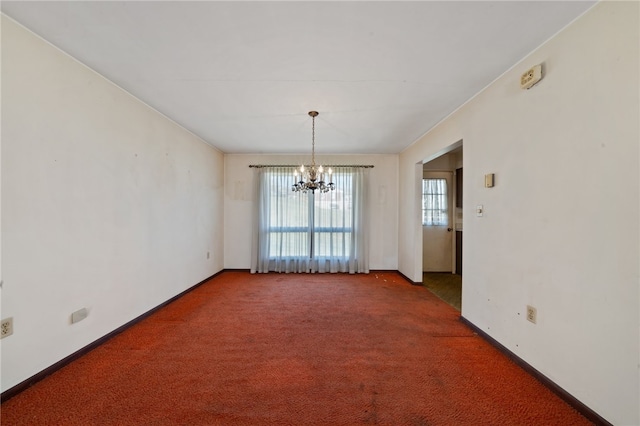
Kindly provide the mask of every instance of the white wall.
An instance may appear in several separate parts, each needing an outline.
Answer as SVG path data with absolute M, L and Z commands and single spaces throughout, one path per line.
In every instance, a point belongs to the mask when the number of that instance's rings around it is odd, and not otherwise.
M 249 269 L 251 265 L 252 219 L 254 201 L 254 169 L 249 168 L 249 164 L 300 164 L 309 162 L 310 153 L 298 155 L 225 155 L 225 240 L 224 251 L 225 255 L 224 266 L 228 269 Z M 398 192 L 397 188 L 398 166 L 398 155 L 325 155 L 316 157 L 316 162 L 324 164 L 370 164 L 375 166 L 369 173 L 369 199 L 368 208 L 370 215 L 371 232 L 369 237 L 370 269 L 397 269 L 397 254 Z
M 223 155 L 89 69 L 3 16 L 2 21 L 2 240 L 2 317 L 14 317 L 14 334 L 2 340 L 2 391 L 6 390 L 222 269 L 223 265 Z M 70 313 L 86 306 L 90 316 L 71 326 Z
M 423 165 L 423 171 L 454 171 L 456 162 L 456 154 L 452 153 L 443 155 L 424 164 Z
M 400 155 L 400 203 L 408 207 L 400 213 L 399 271 L 417 280 L 421 247 L 413 237 L 419 228 L 413 213 L 419 206 L 414 194 L 417 183 L 415 164 L 463 138 L 464 143 L 464 261 L 462 315 L 613 424 L 640 425 L 639 368 L 639 204 L 639 4 L 635 2 L 602 2 L 511 70 Z M 519 75 L 537 63 L 544 63 L 546 77 L 530 91 L 519 90 Z M 527 303 L 537 308 L 538 320 L 535 326 L 524 318 Z M 496 172 L 496 188 L 483 188 L 483 175 Z M 473 207 L 484 204 L 485 217 L 477 218 Z

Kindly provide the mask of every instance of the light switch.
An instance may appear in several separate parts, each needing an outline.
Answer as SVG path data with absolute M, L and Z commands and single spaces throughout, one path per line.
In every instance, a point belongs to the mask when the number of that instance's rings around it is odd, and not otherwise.
M 476 207 L 476 216 L 478 217 L 482 217 L 483 215 L 483 205 L 479 205 L 477 206 Z

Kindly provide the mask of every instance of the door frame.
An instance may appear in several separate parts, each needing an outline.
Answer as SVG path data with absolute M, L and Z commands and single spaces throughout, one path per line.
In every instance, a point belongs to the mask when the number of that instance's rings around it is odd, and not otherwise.
M 434 160 L 459 148 L 463 148 L 463 138 L 451 144 L 440 150 L 426 157 L 415 165 L 415 190 L 414 194 L 420 202 L 415 203 L 415 210 L 414 217 L 418 219 L 416 222 L 415 235 L 420 237 L 415 239 L 415 257 L 422 261 L 414 263 L 415 273 L 419 269 L 420 282 L 422 282 L 423 267 L 422 263 L 423 255 L 422 226 L 422 204 L 421 200 L 422 194 L 422 181 L 424 170 L 424 164 Z M 453 251 L 452 262 L 455 262 L 455 251 L 456 247 L 455 234 L 455 214 L 454 216 L 454 225 L 452 235 L 453 240 L 452 249 Z M 455 273 L 455 263 L 452 264 L 452 273 Z M 464 222 L 464 214 L 463 219 Z

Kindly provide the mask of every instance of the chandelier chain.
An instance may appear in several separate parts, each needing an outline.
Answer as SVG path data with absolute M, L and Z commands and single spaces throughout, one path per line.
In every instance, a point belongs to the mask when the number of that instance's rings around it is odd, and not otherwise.
M 334 190 L 335 186 L 331 180 L 332 171 L 330 167 L 326 173 L 321 165 L 316 168 L 315 157 L 315 118 L 319 113 L 316 111 L 311 111 L 307 114 L 312 117 L 312 158 L 311 165 L 306 171 L 303 164 L 300 168 L 300 180 L 297 181 L 298 172 L 294 172 L 296 180 L 292 186 L 292 190 L 295 192 L 301 192 L 305 193 L 310 190 L 312 194 L 317 190 L 322 193 L 325 193 Z M 324 181 L 328 177 L 329 182 Z
M 312 115 L 312 164 L 314 168 L 315 166 L 315 115 Z

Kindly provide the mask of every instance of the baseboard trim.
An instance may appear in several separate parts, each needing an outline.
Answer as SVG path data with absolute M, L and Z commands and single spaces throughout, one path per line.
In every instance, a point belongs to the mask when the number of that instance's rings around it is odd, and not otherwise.
M 20 383 L 12 387 L 1 393 L 0 397 L 0 401 L 4 402 L 17 395 L 31 386 L 77 359 L 106 342 L 113 337 L 148 317 L 160 309 L 164 307 L 224 272 L 224 269 L 205 279 L 164 302 L 137 317 L 73 353 Z
M 399 271 L 395 271 L 402 277 L 412 285 L 418 286 L 422 286 L 423 284 L 423 282 L 422 281 L 418 282 L 413 281 L 401 272 Z
M 608 426 L 613 425 L 605 419 L 554 382 L 511 351 L 488 334 L 482 330 L 470 321 L 462 316 L 460 316 L 460 321 L 466 325 L 501 352 L 557 395 L 580 413 L 590 421 L 597 425 Z

